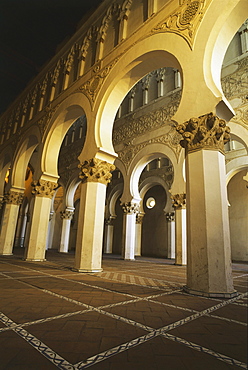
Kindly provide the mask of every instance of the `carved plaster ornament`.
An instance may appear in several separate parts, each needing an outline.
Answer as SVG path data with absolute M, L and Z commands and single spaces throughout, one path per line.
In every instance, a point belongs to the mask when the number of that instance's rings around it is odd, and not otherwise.
M 116 218 L 116 216 L 109 216 L 109 217 L 105 219 L 105 224 L 109 226 L 112 226 L 113 224 L 113 222 Z
M 79 178 L 82 179 L 82 182 L 98 182 L 107 185 L 111 180 L 112 176 L 111 172 L 114 171 L 115 167 L 114 165 L 96 158 L 94 158 L 85 161 L 77 166 L 80 168 L 81 172 L 79 175 Z
M 40 179 L 41 180 L 35 180 L 31 183 L 32 189 L 33 187 L 32 193 L 33 195 L 41 197 L 46 197 L 52 199 L 53 196 L 58 185 L 57 183 Z
M 164 21 L 160 23 L 154 28 L 152 29 L 152 33 L 165 32 L 171 32 L 176 33 L 183 37 L 187 41 L 192 49 L 193 43 L 193 39 L 199 24 L 201 22 L 203 15 L 203 11 L 205 6 L 206 0 L 201 0 L 195 1 L 189 0 L 183 2 L 177 10 L 173 13 Z
M 65 210 L 60 212 L 60 215 L 61 219 L 65 219 L 70 220 L 73 218 L 74 212 L 75 211 L 71 210 L 65 209 Z
M 5 194 L 3 200 L 3 202 L 8 203 L 6 204 L 20 205 L 22 202 L 24 198 L 24 194 L 13 190 L 11 190 Z
M 143 220 L 145 214 L 143 213 L 137 213 L 136 216 L 136 224 L 142 224 Z
M 89 98 L 91 103 L 95 103 L 94 102 L 102 84 L 103 84 L 104 80 L 119 59 L 120 58 L 116 58 L 116 59 L 101 70 L 97 73 L 88 81 L 82 85 L 79 89 L 81 91 Z
M 167 221 L 170 222 L 175 221 L 175 212 L 169 212 L 165 214 L 166 218 Z
M 183 136 L 183 140 L 180 141 L 181 146 L 186 149 L 188 153 L 202 149 L 206 149 L 217 150 L 224 154 L 224 144 L 230 140 L 230 128 L 226 124 L 225 120 L 219 118 L 212 113 L 207 114 L 196 118 L 192 118 L 188 121 L 183 124 L 177 125 L 176 130 Z
M 173 194 L 171 195 L 172 203 L 173 208 L 176 209 L 185 208 L 186 206 L 186 194 L 184 193 L 180 194 Z
M 123 210 L 124 214 L 137 214 L 139 212 L 139 208 L 140 208 L 139 204 L 131 202 L 123 202 L 125 203 L 121 203 L 121 206 Z

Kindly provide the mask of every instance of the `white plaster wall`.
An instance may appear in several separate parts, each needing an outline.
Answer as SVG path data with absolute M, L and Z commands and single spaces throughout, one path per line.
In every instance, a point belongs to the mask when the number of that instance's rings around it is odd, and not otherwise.
M 228 185 L 228 197 L 230 205 L 229 210 L 230 227 L 231 239 L 231 243 L 232 259 L 236 261 L 248 261 L 248 193 L 247 182 L 243 180 L 243 176 L 245 176 L 248 171 L 244 170 L 236 174 L 230 181 Z

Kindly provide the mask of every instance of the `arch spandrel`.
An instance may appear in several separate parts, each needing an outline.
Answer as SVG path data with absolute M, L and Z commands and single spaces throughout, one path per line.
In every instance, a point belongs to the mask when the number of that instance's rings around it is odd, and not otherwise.
M 57 166 L 59 153 L 61 145 L 66 134 L 68 130 L 75 121 L 80 117 L 85 114 L 87 118 L 87 122 L 88 123 L 88 117 L 91 118 L 91 108 L 88 99 L 81 93 L 76 93 L 71 95 L 63 101 L 54 114 L 44 135 L 42 141 L 42 150 L 40 154 L 40 172 L 39 176 L 49 181 L 53 178 L 58 178 L 58 171 Z M 87 129 L 90 125 L 87 124 Z M 88 136 L 88 129 L 87 134 Z
M 10 182 L 13 187 L 24 189 L 25 187 L 25 176 L 29 161 L 34 151 L 39 145 L 41 141 L 40 131 L 37 126 L 32 126 L 26 133 L 25 137 L 18 144 L 14 155 L 12 168 Z
M 176 186 L 181 189 L 185 189 L 185 182 L 183 176 L 183 156 L 179 157 L 181 158 L 179 164 L 174 152 L 171 148 L 166 145 L 160 144 L 151 144 L 142 149 L 134 158 L 129 166 L 127 175 L 124 182 L 124 189 L 122 197 L 122 201 L 130 201 L 134 199 L 138 201 L 140 200 L 139 186 L 139 179 L 142 172 L 146 165 L 151 161 L 159 157 L 164 157 L 169 158 L 173 166 L 174 170 L 174 180 L 172 188 L 176 178 L 177 185 Z

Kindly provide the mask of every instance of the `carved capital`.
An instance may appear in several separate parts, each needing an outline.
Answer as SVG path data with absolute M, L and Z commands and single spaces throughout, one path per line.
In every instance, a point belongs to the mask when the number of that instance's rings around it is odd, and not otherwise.
M 105 224 L 108 226 L 112 226 L 113 225 L 113 221 L 117 218 L 114 216 L 110 216 L 106 219 L 105 220 Z
M 169 212 L 165 214 L 166 218 L 167 221 L 170 222 L 175 221 L 175 213 L 173 212 Z
M 61 219 L 65 219 L 70 220 L 73 218 L 74 212 L 73 210 L 65 209 L 65 210 L 60 212 L 60 215 Z
M 224 154 L 224 144 L 230 140 L 230 128 L 226 124 L 225 120 L 219 118 L 212 113 L 207 114 L 196 118 L 192 118 L 188 121 L 183 124 L 177 125 L 176 130 L 183 136 L 183 140 L 180 141 L 181 146 L 186 149 L 188 153 L 202 149 L 206 149 L 217 150 Z
M 184 193 L 180 194 L 177 194 L 171 195 L 172 203 L 173 208 L 176 209 L 185 208 L 186 206 L 186 194 Z
M 32 194 L 36 196 L 52 198 L 55 192 L 55 188 L 57 187 L 57 183 L 55 183 L 50 181 L 42 180 L 42 179 L 37 181 L 33 181 L 31 185 L 33 186 Z
M 2 202 L 4 202 L 8 204 L 20 205 L 22 202 L 24 198 L 24 194 L 16 191 L 11 190 L 5 194 L 3 199 Z
M 145 214 L 143 213 L 137 213 L 136 216 L 136 224 L 142 224 L 143 220 Z
M 137 214 L 139 211 L 139 204 L 130 202 L 124 202 L 126 203 L 121 203 L 121 206 L 123 210 L 124 214 Z
M 92 158 L 94 159 L 87 160 L 82 163 L 78 166 L 81 170 L 79 177 L 82 181 L 83 182 L 97 182 L 102 183 L 106 185 L 111 181 L 112 176 L 111 172 L 114 171 L 115 167 L 114 165 L 109 163 L 105 161 L 100 160 L 96 158 Z

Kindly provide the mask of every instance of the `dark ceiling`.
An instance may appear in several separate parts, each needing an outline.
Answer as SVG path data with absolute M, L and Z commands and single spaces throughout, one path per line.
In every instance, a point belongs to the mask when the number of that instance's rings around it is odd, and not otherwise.
M 0 113 L 2 113 L 7 107 L 25 87 L 30 80 L 39 72 L 43 64 L 49 60 L 55 53 L 58 46 L 68 37 L 72 36 L 76 30 L 79 22 L 83 17 L 87 17 L 103 0 L 0 0 Z

